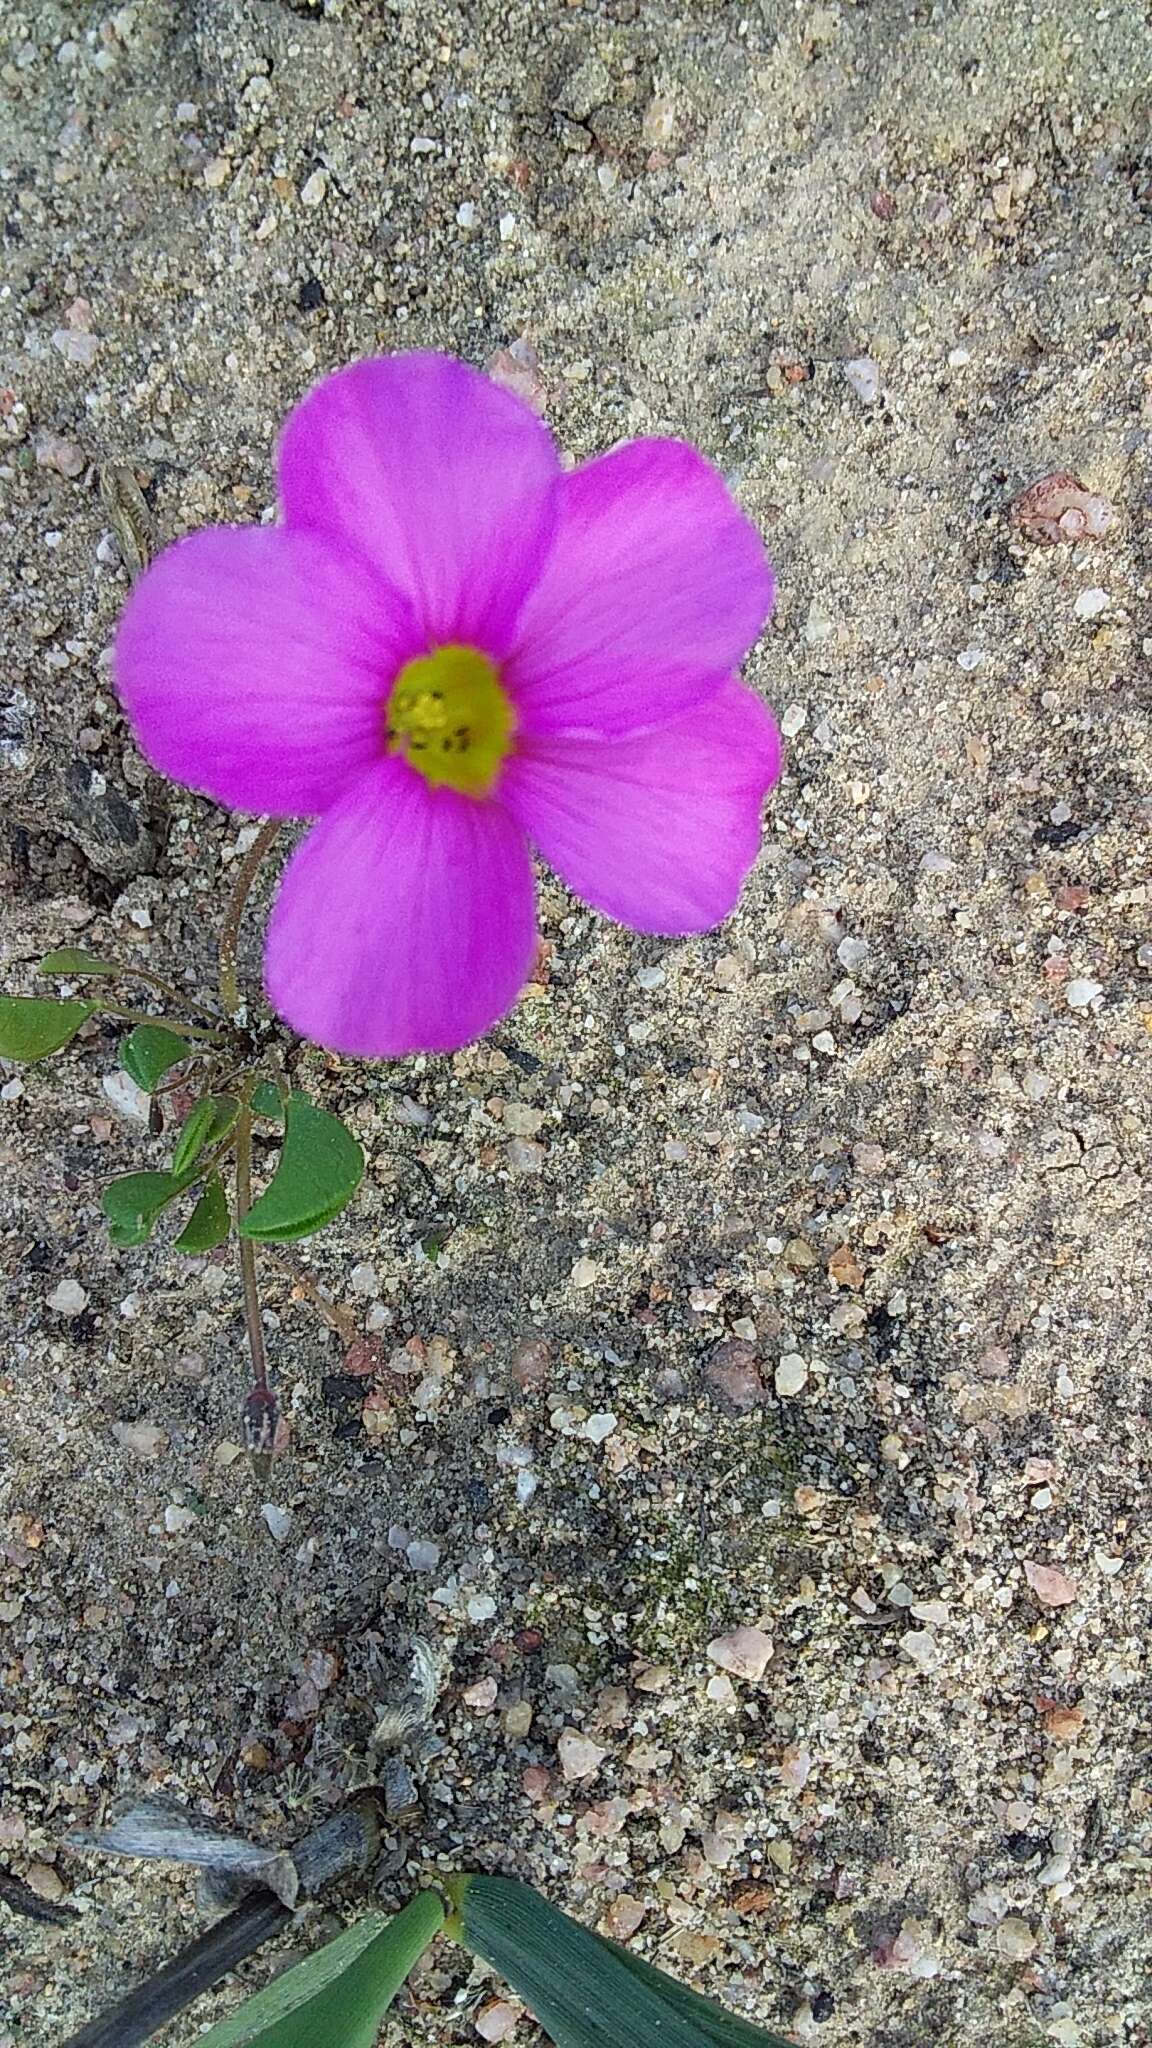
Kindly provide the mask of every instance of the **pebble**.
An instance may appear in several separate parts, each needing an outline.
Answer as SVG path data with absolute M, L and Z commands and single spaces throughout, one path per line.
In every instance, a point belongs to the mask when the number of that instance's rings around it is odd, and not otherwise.
M 1071 1604 L 1078 1596 L 1078 1586 L 1056 1567 L 1026 1560 L 1024 1564 L 1024 1572 L 1028 1583 L 1041 1605 L 1049 1607 L 1057 1607 Z
M 781 1357 L 775 1372 L 775 1392 L 782 1397 L 791 1397 L 800 1393 L 808 1382 L 808 1365 L 799 1353 L 788 1353 Z
M 557 1753 L 562 1775 L 566 1782 L 580 1782 L 595 1776 L 608 1752 L 591 1739 L 573 1728 L 566 1728 L 558 1738 Z
M 300 191 L 300 201 L 303 206 L 310 209 L 318 208 L 324 201 L 328 187 L 327 174 L 320 168 L 310 174 Z
M 786 737 L 794 737 L 802 730 L 807 721 L 807 707 L 797 702 L 786 707 L 781 718 L 781 730 Z
M 593 1444 L 602 1444 L 617 1428 L 617 1416 L 610 1412 L 600 1412 L 590 1415 L 579 1433 Z
M 666 973 L 664 968 L 658 965 L 653 965 L 640 968 L 636 973 L 635 978 L 636 984 L 645 991 L 653 991 L 664 985 L 666 981 Z
M 1036 1947 L 1036 1937 L 1030 1925 L 1019 1916 L 1010 1915 L 1001 1921 L 995 1932 L 995 1943 L 998 1953 L 1012 1960 L 1023 1961 L 1031 1957 Z
M 740 1340 L 727 1340 L 716 1346 L 704 1371 L 705 1382 L 735 1413 L 748 1413 L 763 1403 L 767 1389 L 758 1368 L 756 1351 L 751 1344 Z
M 971 646 L 961 651 L 956 657 L 957 665 L 962 671 L 971 672 L 977 669 L 986 658 L 985 651 L 979 647 Z
M 571 1277 L 573 1286 L 579 1290 L 585 1290 L 594 1286 L 599 1276 L 599 1266 L 595 1260 L 585 1257 L 578 1260 L 572 1268 Z
M 603 1929 L 615 1941 L 626 1941 L 638 1930 L 646 1915 L 646 1908 L 643 1902 L 623 1892 L 610 1905 L 602 1923 Z
M 524 1390 L 543 1385 L 550 1377 L 552 1362 L 552 1350 L 548 1340 L 541 1336 L 532 1335 L 521 1339 L 514 1350 L 510 1363 L 510 1374 L 515 1383 Z
M 715 1704 L 725 1707 L 734 1707 L 738 1697 L 730 1678 L 726 1673 L 718 1672 L 709 1678 L 705 1689 L 707 1697 Z
M 849 972 L 854 972 L 868 957 L 870 950 L 869 940 L 862 938 L 845 937 L 837 947 L 837 957 L 842 966 Z
M 863 405 L 872 405 L 879 399 L 881 390 L 881 379 L 879 367 L 875 360 L 867 356 L 846 360 L 842 366 L 844 376 L 850 387 Z
M 1074 612 L 1077 617 L 1086 620 L 1092 620 L 1102 615 L 1108 608 L 1110 601 L 1108 592 L 1099 586 L 1079 592 L 1074 604 Z
M 179 1503 L 174 1503 L 166 1506 L 162 1515 L 166 1532 L 171 1535 L 178 1535 L 186 1533 L 195 1528 L 199 1518 L 193 1510 Z M 267 1519 L 267 1511 L 263 1508 L 261 1511 Z
M 1010 507 L 1010 515 L 1024 537 L 1038 544 L 1047 545 L 1100 538 L 1108 529 L 1116 517 L 1115 509 L 1106 498 L 1089 491 L 1071 472 L 1055 472 L 1042 478 L 1018 495 Z
M 725 1635 L 715 1638 L 707 1645 L 706 1654 L 709 1660 L 731 1676 L 756 1681 L 762 1676 L 773 1651 L 772 1641 L 760 1628 L 752 1626 L 741 1626 Z
M 505 1710 L 502 1717 L 502 1726 L 505 1736 L 510 1740 L 521 1740 L 527 1737 L 531 1731 L 534 1715 L 534 1709 L 530 1701 L 522 1700 L 511 1703 Z
M 125 1448 L 143 1460 L 154 1460 L 168 1447 L 169 1439 L 167 1433 L 156 1424 L 145 1420 L 131 1422 L 120 1422 L 112 1424 L 112 1436 Z
M 525 1138 L 511 1138 L 506 1148 L 506 1159 L 511 1170 L 520 1175 L 529 1175 L 541 1172 L 545 1163 L 546 1155 L 544 1147 L 538 1143 Z
M 835 622 L 828 610 L 819 600 L 814 598 L 810 603 L 803 630 L 803 637 L 808 645 L 820 645 L 833 637 L 836 631 Z
M 463 230 L 471 230 L 476 227 L 478 220 L 478 209 L 473 201 L 463 201 L 456 210 L 456 222 Z
M 525 337 L 517 337 L 505 348 L 498 348 L 488 359 L 485 366 L 487 375 L 501 387 L 512 392 L 541 417 L 547 410 L 548 395 L 540 371 L 539 357 L 533 345 Z
M 473 2026 L 480 2039 L 488 2043 L 501 2043 L 513 2033 L 524 2009 L 505 2000 L 497 2000 L 484 2006 L 477 2015 Z
M 289 1511 L 273 1503 L 263 1503 L 260 1512 L 274 1541 L 280 1545 L 287 1540 L 291 1530 L 293 1517 Z
M 939 1660 L 935 1638 L 929 1630 L 912 1630 L 904 1633 L 900 1638 L 900 1648 L 914 1666 L 925 1676 L 937 1671 Z
M 127 1121 L 146 1124 L 149 1116 L 150 1098 L 124 1070 L 118 1068 L 102 1078 L 103 1091 L 116 1112 Z
M 413 1570 L 424 1571 L 434 1570 L 440 1563 L 442 1552 L 440 1545 L 428 1539 L 413 1539 L 404 1546 L 405 1554 L 408 1563 Z
M 1076 1010 L 1087 1010 L 1103 995 L 1103 989 L 1100 983 L 1090 978 L 1078 977 L 1068 982 L 1065 988 L 1065 999 L 1069 1008 Z
M 35 459 L 39 466 L 51 469 L 67 479 L 75 479 L 82 474 L 86 466 L 86 459 L 82 450 L 77 443 L 43 428 L 36 436 L 34 444 Z
M 371 1262 L 363 1261 L 352 1268 L 349 1278 L 349 1284 L 353 1292 L 359 1295 L 371 1297 L 379 1294 L 379 1283 L 376 1268 Z
M 48 1307 L 69 1319 L 81 1314 L 88 1305 L 89 1297 L 85 1289 L 73 1278 L 64 1278 L 47 1298 Z
M 51 1866 L 37 1860 L 28 1866 L 25 1877 L 28 1888 L 39 1898 L 48 1903 L 56 1903 L 65 1895 L 65 1887 L 57 1871 Z
M 466 1603 L 466 1610 L 469 1620 L 475 1623 L 481 1623 L 493 1619 L 497 1612 L 497 1602 L 490 1594 L 473 1595 Z
M 224 156 L 215 156 L 205 166 L 203 172 L 203 180 L 208 189 L 221 189 L 230 176 L 232 167 L 229 159 Z
M 488 1676 L 471 1685 L 464 1690 L 462 1697 L 465 1704 L 474 1710 L 487 1713 L 491 1711 L 495 1706 L 498 1695 L 498 1680 L 493 1676 Z

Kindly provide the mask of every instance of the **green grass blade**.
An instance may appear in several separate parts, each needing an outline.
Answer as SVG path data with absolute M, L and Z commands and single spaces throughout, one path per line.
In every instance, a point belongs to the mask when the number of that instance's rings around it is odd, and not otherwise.
M 394 1918 L 373 1912 L 273 1982 L 197 2040 L 197 2048 L 301 2048 L 374 2048 L 383 2015 L 422 1953 L 444 1925 L 444 1908 L 437 1894 L 424 1891 Z
M 783 2038 L 749 2024 L 570 1919 L 526 1885 L 495 1877 L 471 1876 L 448 1882 L 457 1916 L 448 1929 L 499 1972 L 526 2002 L 557 2048 L 790 2048 Z

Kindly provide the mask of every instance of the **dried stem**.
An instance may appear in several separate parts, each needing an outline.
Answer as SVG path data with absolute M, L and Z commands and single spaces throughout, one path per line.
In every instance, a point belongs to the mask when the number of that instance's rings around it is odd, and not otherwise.
M 137 1024 L 164 1027 L 170 1020 L 159 1017 L 124 1006 L 98 1000 L 96 1006 L 100 1012 Z M 225 1047 L 229 1042 L 228 1036 L 221 1032 L 192 1024 L 179 1019 L 176 1027 L 179 1035 L 218 1047 Z
M 315 1307 L 323 1318 L 338 1334 L 345 1343 L 349 1345 L 359 1340 L 360 1331 L 353 1314 L 325 1297 L 315 1280 L 299 1265 L 277 1247 L 265 1246 L 266 1255 L 290 1277 L 295 1285 Z
M 241 922 L 248 899 L 262 863 L 281 829 L 281 819 L 270 819 L 265 821 L 242 863 L 231 892 L 221 927 L 219 946 L 219 990 L 222 1007 L 229 1018 L 234 1017 L 239 1005 L 237 970 L 237 951 Z

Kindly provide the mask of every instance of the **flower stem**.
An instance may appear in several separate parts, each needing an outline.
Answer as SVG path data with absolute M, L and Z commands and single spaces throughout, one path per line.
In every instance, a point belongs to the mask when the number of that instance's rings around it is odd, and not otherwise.
M 255 1247 L 251 1239 L 245 1237 L 239 1229 L 252 1205 L 251 1175 L 252 1157 L 252 1123 L 250 1102 L 245 1098 L 234 1133 L 236 1201 L 239 1255 L 243 1289 L 245 1326 L 255 1385 L 261 1396 L 267 1393 L 267 1361 L 256 1273 Z
M 229 1018 L 233 1018 L 239 1006 L 239 994 L 236 957 L 240 928 L 244 910 L 261 865 L 281 829 L 282 819 L 270 819 L 265 822 L 244 858 L 232 889 L 221 927 L 219 946 L 219 970 L 218 983 L 222 1007 Z

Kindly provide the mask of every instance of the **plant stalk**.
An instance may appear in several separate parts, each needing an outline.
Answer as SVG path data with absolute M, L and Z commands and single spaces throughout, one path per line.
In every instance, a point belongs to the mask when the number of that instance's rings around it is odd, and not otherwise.
M 243 860 L 232 889 L 222 923 L 219 944 L 219 969 L 218 982 L 221 1004 L 227 1016 L 233 1019 L 239 1006 L 239 992 L 237 972 L 237 950 L 243 913 L 260 868 L 280 831 L 282 819 L 270 819 L 265 822 Z
M 240 1227 L 252 1205 L 252 1119 L 250 1102 L 245 1098 L 234 1132 L 237 1238 L 243 1289 L 245 1328 L 256 1388 L 263 1394 L 268 1393 L 267 1360 L 257 1280 L 254 1242 L 242 1234 Z

